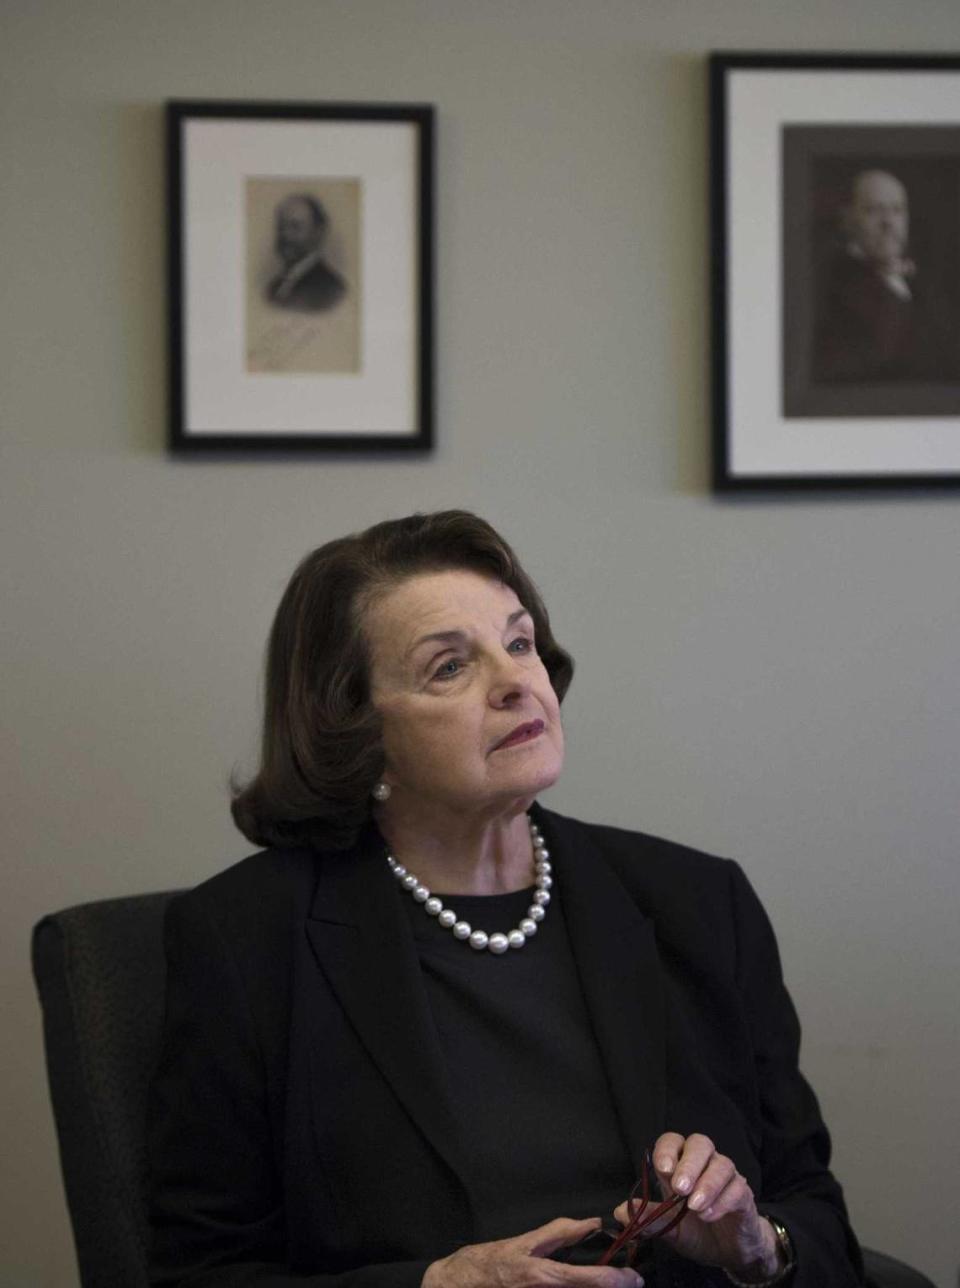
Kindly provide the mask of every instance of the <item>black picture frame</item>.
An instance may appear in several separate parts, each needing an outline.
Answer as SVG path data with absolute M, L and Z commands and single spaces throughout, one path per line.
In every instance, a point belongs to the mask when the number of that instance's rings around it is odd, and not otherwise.
M 166 103 L 169 307 L 169 448 L 172 454 L 302 452 L 426 452 L 434 444 L 434 313 L 433 296 L 434 108 L 427 104 L 264 102 L 173 100 Z
M 713 487 L 718 492 L 781 489 L 888 489 L 960 487 L 960 56 L 717 52 L 710 56 L 710 133 Z M 885 207 L 888 224 L 883 260 L 861 249 L 868 209 Z

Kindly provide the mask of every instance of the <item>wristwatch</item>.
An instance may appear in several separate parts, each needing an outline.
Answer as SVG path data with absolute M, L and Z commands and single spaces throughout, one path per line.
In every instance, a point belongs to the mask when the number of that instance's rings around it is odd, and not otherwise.
M 763 1288 L 782 1283 L 791 1273 L 796 1265 L 796 1258 L 791 1238 L 785 1226 L 776 1218 L 766 1213 L 762 1213 L 763 1218 L 771 1225 L 779 1247 L 784 1257 L 784 1265 L 775 1275 L 764 1280 L 744 1281 L 737 1279 L 729 1270 L 725 1270 L 726 1277 L 738 1288 Z

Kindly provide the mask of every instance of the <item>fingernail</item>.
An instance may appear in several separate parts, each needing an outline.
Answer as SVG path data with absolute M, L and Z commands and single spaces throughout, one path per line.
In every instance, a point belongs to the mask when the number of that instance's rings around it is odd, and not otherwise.
M 700 1209 L 703 1205 L 705 1201 L 705 1195 L 701 1192 L 696 1192 L 689 1200 L 688 1207 L 694 1210 Z
M 673 1188 L 684 1195 L 690 1188 L 691 1183 L 689 1178 L 685 1176 L 679 1176 L 673 1183 Z
M 675 1165 L 674 1159 L 669 1156 L 661 1156 L 657 1162 L 657 1166 L 660 1171 L 669 1174 L 673 1169 Z

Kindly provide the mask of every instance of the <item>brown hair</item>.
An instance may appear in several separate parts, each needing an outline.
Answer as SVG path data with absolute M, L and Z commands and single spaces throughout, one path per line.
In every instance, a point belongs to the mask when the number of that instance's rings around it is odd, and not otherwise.
M 362 628 L 362 615 L 373 598 L 413 575 L 448 569 L 472 570 L 497 579 L 513 590 L 533 620 L 538 651 L 559 699 L 563 699 L 573 675 L 573 661 L 554 639 L 544 604 L 507 542 L 485 521 L 466 511 L 450 510 L 382 522 L 363 532 L 331 541 L 303 558 L 282 596 L 270 633 L 266 664 L 264 716 L 260 770 L 245 787 L 234 786 L 232 813 L 236 825 L 253 843 L 271 846 L 307 845 L 319 849 L 349 849 L 370 816 L 370 791 L 384 769 L 380 719 L 370 700 L 369 652 Z

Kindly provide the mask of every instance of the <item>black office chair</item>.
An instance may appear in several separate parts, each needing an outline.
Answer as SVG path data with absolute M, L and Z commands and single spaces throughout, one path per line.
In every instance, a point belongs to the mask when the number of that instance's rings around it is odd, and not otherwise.
M 165 973 L 162 939 L 163 914 L 174 891 L 88 903 L 43 918 L 33 932 L 33 966 L 43 1011 L 47 1066 L 65 1185 L 83 1288 L 148 1288 L 147 1254 L 148 1240 L 144 1122 L 147 1093 L 160 1035 Z M 925 1276 L 893 1258 L 864 1249 L 870 1288 L 935 1288 Z
M 45 917 L 33 930 L 33 967 L 42 1006 L 47 1066 L 65 1186 L 83 1288 L 148 1288 L 145 1142 L 143 1126 L 148 1088 L 159 1041 L 165 989 L 165 966 L 162 940 L 163 918 L 172 892 L 92 902 Z

